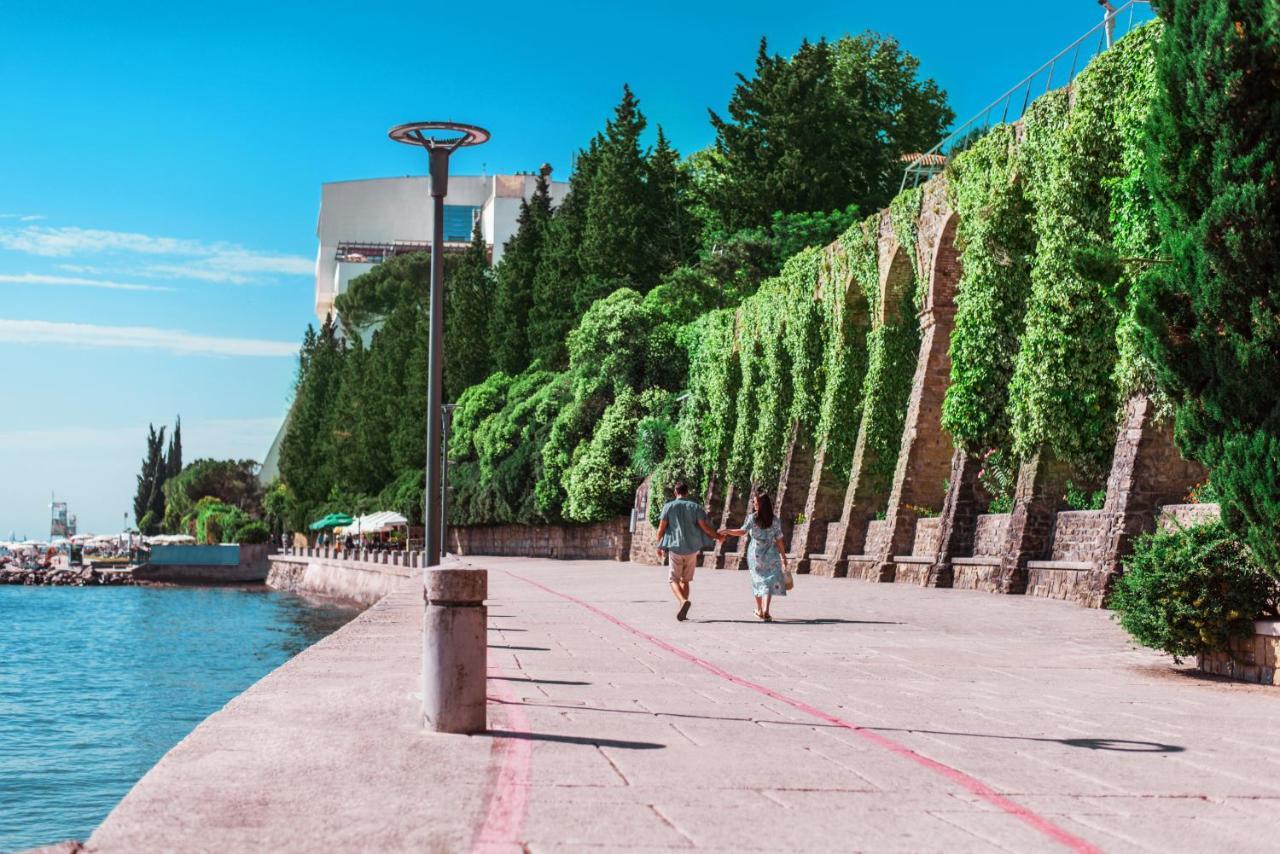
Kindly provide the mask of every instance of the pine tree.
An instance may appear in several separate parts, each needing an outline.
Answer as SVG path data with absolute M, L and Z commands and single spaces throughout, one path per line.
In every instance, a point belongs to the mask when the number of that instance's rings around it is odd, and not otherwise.
M 545 175 L 540 175 L 533 196 L 522 201 L 516 232 L 505 245 L 503 257 L 495 273 L 496 282 L 490 328 L 490 344 L 496 368 L 511 374 L 520 373 L 530 362 L 528 320 L 533 301 L 534 279 L 541 250 L 551 216 L 550 189 Z
M 727 234 L 743 229 L 767 227 L 775 213 L 845 210 L 852 203 L 865 212 L 885 206 L 899 185 L 901 154 L 924 151 L 936 144 L 954 116 L 941 89 L 930 79 L 918 79 L 919 62 L 893 39 L 868 33 L 831 42 L 804 42 L 791 59 L 769 54 L 766 41 L 761 39 L 753 78 L 741 75 L 729 102 L 727 119 L 710 110 L 711 122 L 716 132 L 715 157 L 705 160 L 710 169 L 698 192 L 717 221 L 709 225 Z
M 694 260 L 698 246 L 698 224 L 690 209 L 690 182 L 687 175 L 680 167 L 680 155 L 670 144 L 660 125 L 657 131 L 657 142 L 647 160 L 647 186 L 651 198 L 649 203 L 651 244 L 657 266 L 662 275 Z
M 1165 263 L 1154 266 L 1140 281 L 1136 298 L 1160 384 L 1176 403 L 1176 434 L 1182 451 L 1209 466 L 1227 526 L 1244 534 L 1256 557 L 1275 573 L 1280 573 L 1280 384 L 1280 258 L 1280 70 L 1280 5 L 1254 0 L 1163 0 L 1158 7 L 1165 24 L 1156 59 L 1158 98 L 1150 117 L 1149 183 L 1159 217 Z
M 648 183 L 649 165 L 641 148 L 640 137 L 647 123 L 639 108 L 638 100 L 628 86 L 624 86 L 622 98 L 600 141 L 598 156 L 594 165 L 585 222 L 578 257 L 584 276 L 573 302 L 578 312 L 583 312 L 596 300 L 622 287 L 630 287 L 644 294 L 656 284 L 662 272 L 661 260 L 655 255 L 651 242 L 654 223 L 653 200 Z
M 551 219 L 538 261 L 534 284 L 534 301 L 529 317 L 529 343 L 532 356 L 548 369 L 563 370 L 568 364 L 567 335 L 576 324 L 580 315 L 575 306 L 575 295 L 580 288 L 583 276 L 578 257 L 590 198 L 591 186 L 600 140 L 598 135 L 576 158 L 568 192 Z
M 477 221 L 469 247 L 449 272 L 445 285 L 445 318 L 444 391 L 446 403 L 456 401 L 464 389 L 481 381 L 491 373 L 493 365 L 489 343 L 490 310 L 494 294 L 486 244 Z
M 282 477 L 297 497 L 303 510 L 307 510 L 324 502 L 335 484 L 333 437 L 325 432 L 331 424 L 331 412 L 337 401 L 341 382 L 345 345 L 337 333 L 332 317 L 327 317 L 318 333 L 308 328 L 299 362 L 299 371 L 289 429 L 282 444 L 280 460 Z

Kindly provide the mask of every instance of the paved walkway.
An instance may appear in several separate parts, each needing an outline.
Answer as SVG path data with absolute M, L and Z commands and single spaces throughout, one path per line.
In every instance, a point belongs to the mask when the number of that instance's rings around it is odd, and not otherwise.
M 1108 614 L 1054 601 L 803 577 L 792 595 L 776 603 L 772 625 L 755 621 L 745 574 L 699 570 L 690 622 L 677 624 L 662 570 L 628 564 L 477 557 L 490 571 L 491 735 L 470 738 L 430 736 L 417 729 L 412 712 L 418 667 L 413 648 L 421 601 L 410 586 L 284 667 L 204 724 L 144 780 L 90 841 L 97 850 L 547 850 L 1136 851 L 1275 850 L 1280 840 L 1280 695 L 1275 690 L 1202 679 L 1128 643 Z

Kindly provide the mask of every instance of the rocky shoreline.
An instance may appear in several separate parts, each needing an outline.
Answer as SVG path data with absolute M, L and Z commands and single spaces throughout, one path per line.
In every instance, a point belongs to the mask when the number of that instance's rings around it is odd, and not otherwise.
M 90 568 L 78 569 L 35 569 L 12 566 L 2 566 L 0 570 L 0 585 L 47 586 L 133 586 L 138 584 L 131 572 L 116 570 L 102 571 Z

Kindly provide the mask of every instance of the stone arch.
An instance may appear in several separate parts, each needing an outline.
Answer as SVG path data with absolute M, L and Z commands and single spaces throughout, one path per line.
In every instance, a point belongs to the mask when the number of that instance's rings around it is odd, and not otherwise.
M 877 320 L 881 324 L 900 322 L 904 312 L 910 308 L 910 294 L 915 282 L 915 276 L 908 249 L 896 243 L 890 253 L 889 261 L 881 275 L 879 291 L 881 297 Z
M 953 309 L 961 275 L 960 253 L 956 246 L 956 232 L 959 221 L 959 216 L 950 210 L 932 248 L 928 287 L 925 296 L 923 311 L 928 312 L 938 309 Z

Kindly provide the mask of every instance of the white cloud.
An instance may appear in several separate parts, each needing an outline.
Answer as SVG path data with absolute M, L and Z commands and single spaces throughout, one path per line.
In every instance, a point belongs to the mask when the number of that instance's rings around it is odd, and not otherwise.
M 46 219 L 47 217 L 43 215 L 7 213 L 0 213 L 0 219 L 15 219 L 21 222 L 32 222 Z
M 171 291 L 171 288 L 159 286 L 117 282 L 112 280 L 96 279 L 77 277 L 26 273 L 22 274 L 0 274 L 0 283 L 30 284 L 54 286 L 74 286 L 133 291 Z
M 182 331 L 149 327 L 124 327 L 29 320 L 0 319 L 0 343 L 53 344 L 129 349 L 162 350 L 178 355 L 204 355 L 250 357 L 284 357 L 296 355 L 298 346 L 294 343 L 256 339 L 230 338 L 196 335 Z
M 20 228 L 0 229 L 0 248 L 43 257 L 125 254 L 190 259 L 182 264 L 154 263 L 143 266 L 155 275 L 177 275 L 209 281 L 246 283 L 256 275 L 311 275 L 314 271 L 314 260 L 301 256 L 255 251 L 229 242 L 209 242 L 136 233 L 72 227 L 25 226 Z

